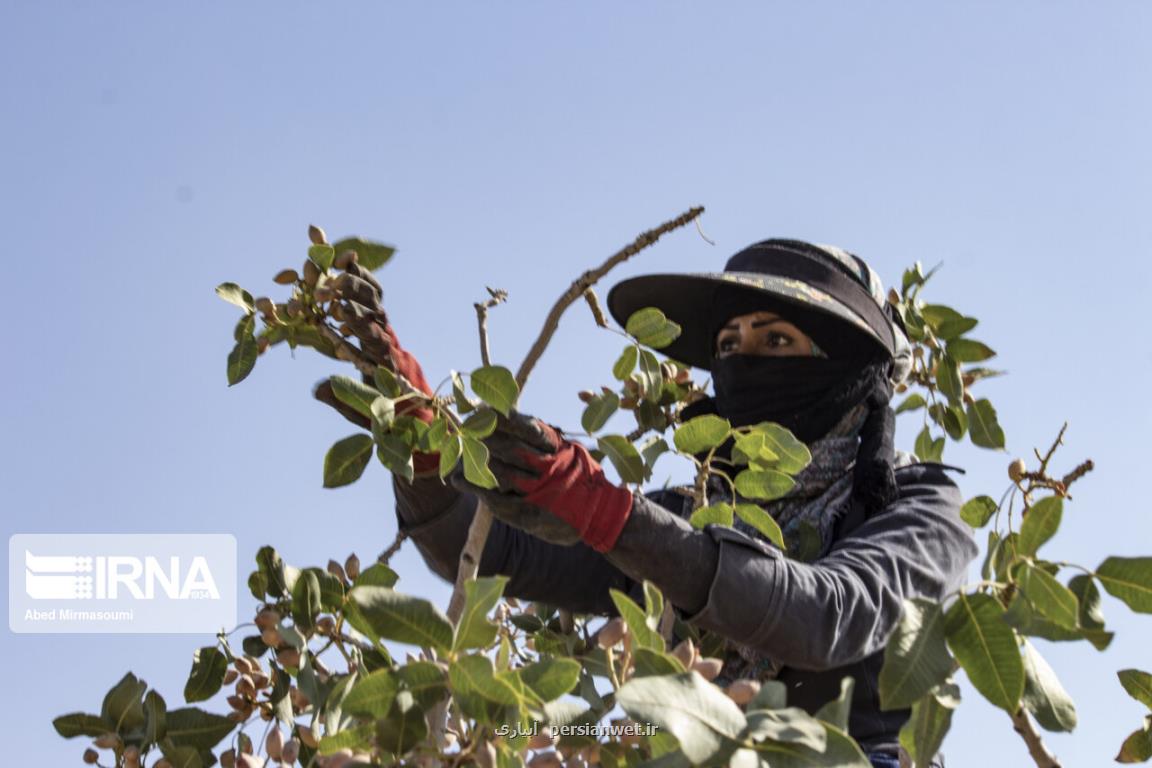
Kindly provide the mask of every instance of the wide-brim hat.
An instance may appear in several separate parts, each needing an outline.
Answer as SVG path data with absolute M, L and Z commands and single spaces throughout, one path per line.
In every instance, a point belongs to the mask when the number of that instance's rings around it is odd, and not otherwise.
M 846 350 L 885 353 L 894 360 L 893 380 L 901 380 L 907 371 L 909 345 L 897 315 L 887 303 L 881 281 L 862 259 L 838 247 L 784 239 L 771 239 L 754 244 L 731 257 L 722 273 L 652 274 L 627 279 L 615 285 L 606 297 L 611 314 L 623 327 L 633 313 L 646 307 L 656 307 L 682 328 L 680 336 L 661 351 L 670 358 L 708 370 L 714 357 L 716 333 L 728 318 L 759 309 L 773 311 L 797 325 L 833 356 Z

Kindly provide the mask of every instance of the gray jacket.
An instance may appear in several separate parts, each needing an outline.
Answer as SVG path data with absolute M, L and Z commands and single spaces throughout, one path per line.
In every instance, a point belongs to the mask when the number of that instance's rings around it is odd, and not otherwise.
M 920 596 L 937 600 L 962 584 L 967 566 L 977 553 L 971 530 L 958 516 L 962 495 L 940 465 L 920 463 L 895 470 L 901 491 L 898 500 L 868 519 L 855 503 L 838 524 L 831 552 L 810 564 L 789 559 L 773 546 L 731 528 L 714 525 L 695 530 L 685 518 L 691 508 L 682 495 L 665 489 L 637 499 L 614 549 L 604 555 L 584 545 L 562 546 L 544 542 L 495 519 L 479 568 L 480 575 L 507 574 L 506 594 L 587 613 L 616 614 L 608 589 L 617 588 L 641 600 L 643 579 L 656 584 L 686 622 L 767 654 L 785 666 L 778 678 L 789 686 L 789 703 L 813 711 L 837 696 L 844 675 L 857 679 L 848 731 L 866 750 L 895 749 L 899 730 L 908 717 L 908 710 L 887 712 L 880 710 L 877 684 L 885 643 L 899 621 L 903 599 Z M 400 528 L 408 532 L 432 571 L 452 582 L 477 501 L 433 479 L 394 482 Z

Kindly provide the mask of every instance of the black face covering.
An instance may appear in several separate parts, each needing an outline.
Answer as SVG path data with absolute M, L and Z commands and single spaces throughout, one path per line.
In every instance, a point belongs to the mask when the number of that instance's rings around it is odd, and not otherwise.
M 805 443 L 822 437 L 853 407 L 860 401 L 863 392 L 856 394 L 852 385 L 860 376 L 863 366 L 859 360 L 841 360 L 811 357 L 775 357 L 737 354 L 714 359 L 711 367 L 717 413 L 738 427 L 769 421 L 786 427 Z

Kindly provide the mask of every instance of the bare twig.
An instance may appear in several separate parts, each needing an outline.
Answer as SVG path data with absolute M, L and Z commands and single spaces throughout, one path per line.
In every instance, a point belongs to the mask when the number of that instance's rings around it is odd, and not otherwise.
M 1066 421 L 1062 426 L 1056 438 L 1044 457 L 1041 460 L 1041 465 L 1039 471 L 1040 474 L 1044 474 L 1047 470 L 1048 464 L 1058 447 L 1063 444 L 1063 438 L 1069 424 Z
M 663 235 L 694 221 L 704 211 L 703 207 L 695 207 L 676 218 L 638 236 L 633 242 L 614 254 L 599 267 L 588 271 L 581 275 L 558 300 L 546 318 L 542 329 L 516 375 L 516 381 L 522 391 L 529 375 L 543 353 L 558 327 L 560 317 L 569 306 L 581 297 L 585 290 L 592 287 L 613 268 L 645 248 L 653 244 Z
M 608 322 L 595 292 L 591 287 L 584 291 L 583 296 L 588 304 L 593 315 L 594 320 L 599 327 L 608 328 Z
M 608 258 L 600 267 L 583 273 L 560 297 L 547 316 L 540 333 L 517 372 L 516 381 L 522 393 L 528 376 L 542 355 L 558 327 L 560 318 L 565 310 L 591 288 L 613 268 L 645 248 L 655 243 L 662 235 L 690 223 L 703 212 L 703 207 L 696 207 L 654 229 L 642 233 L 630 244 Z M 491 513 L 481 501 L 477 508 L 470 526 L 467 541 L 461 553 L 453 592 L 447 614 L 452 623 L 456 624 L 463 612 L 465 601 L 465 583 L 476 576 L 480 560 L 492 523 Z
M 508 295 L 506 290 L 487 287 L 490 298 L 483 302 L 478 302 L 474 304 L 477 315 L 482 364 L 486 366 L 491 365 L 489 342 L 487 327 L 487 317 L 489 309 L 505 301 Z
M 391 557 L 397 553 L 408 536 L 407 531 L 399 530 L 392 544 L 377 557 L 377 562 L 386 565 L 389 563 Z
M 1047 749 L 1027 712 L 1022 709 L 1011 717 L 1014 728 L 1024 741 L 1033 760 L 1038 768 L 1062 768 L 1061 762 Z
M 1078 480 L 1094 469 L 1094 462 L 1090 459 L 1083 462 L 1066 475 L 1060 482 L 1066 489 L 1074 482 Z

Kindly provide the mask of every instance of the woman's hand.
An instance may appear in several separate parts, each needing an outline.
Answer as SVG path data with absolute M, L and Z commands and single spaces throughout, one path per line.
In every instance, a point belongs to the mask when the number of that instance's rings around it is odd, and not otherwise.
M 484 441 L 490 452 L 489 466 L 498 481 L 498 489 L 487 490 L 471 485 L 461 476 L 453 477 L 453 483 L 478 495 L 487 502 L 494 514 L 505 522 L 554 543 L 571 544 L 581 540 L 598 551 L 605 552 L 612 549 L 632 509 L 632 492 L 607 480 L 601 467 L 582 445 L 565 439 L 553 427 L 524 414 L 514 413 L 508 418 L 499 417 L 497 430 Z

